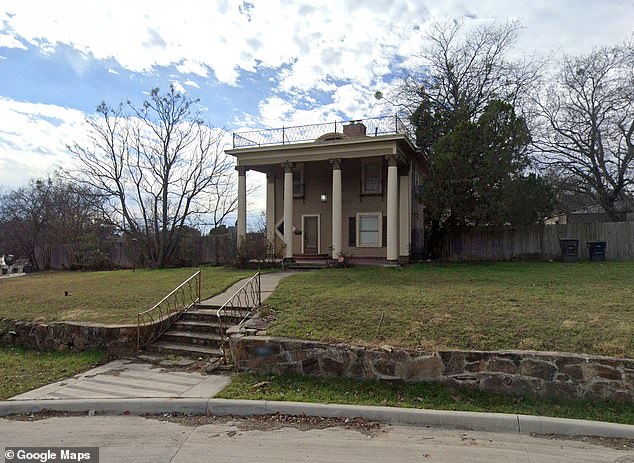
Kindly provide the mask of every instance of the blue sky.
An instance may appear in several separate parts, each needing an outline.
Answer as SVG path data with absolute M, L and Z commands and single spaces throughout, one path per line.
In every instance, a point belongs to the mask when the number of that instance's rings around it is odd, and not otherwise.
M 523 25 L 516 52 L 542 55 L 585 52 L 597 45 L 616 43 L 634 30 L 634 0 L 446 0 L 338 0 L 334 1 L 272 0 L 161 1 L 3 0 L 0 4 L 0 188 L 13 188 L 73 162 L 64 145 L 84 137 L 83 121 L 102 100 L 112 104 L 127 100 L 140 102 L 151 87 L 167 88 L 171 83 L 194 98 L 198 98 L 207 120 L 214 126 L 231 130 L 329 121 L 379 115 L 389 111 L 371 97 L 376 90 L 385 90 L 402 71 L 421 64 L 416 55 L 424 48 L 426 29 L 433 20 L 459 19 L 469 26 L 518 18 Z

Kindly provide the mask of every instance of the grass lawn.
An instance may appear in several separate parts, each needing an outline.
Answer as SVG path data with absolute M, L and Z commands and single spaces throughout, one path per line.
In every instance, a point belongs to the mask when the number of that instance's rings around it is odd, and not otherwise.
M 150 308 L 173 289 L 195 272 L 197 268 L 179 268 L 154 270 L 141 269 L 134 272 L 126 270 L 95 272 L 49 272 L 32 274 L 22 277 L 0 280 L 0 293 L 2 300 L 0 307 L 0 317 L 30 321 L 38 320 L 47 321 L 85 321 L 101 323 L 136 323 L 137 313 Z M 202 267 L 202 295 L 204 299 L 222 291 L 241 278 L 255 274 L 254 270 L 228 270 L 217 267 Z M 64 296 L 66 290 L 72 296 Z
M 104 361 L 106 357 L 102 352 L 65 353 L 53 352 L 28 351 L 12 348 L 0 348 L 0 400 L 4 400 L 10 397 L 33 389 L 74 375 L 87 370 Z
M 445 410 L 510 413 L 605 421 L 627 424 L 634 424 L 634 404 L 628 404 L 609 402 L 594 402 L 552 399 L 532 399 L 524 397 L 487 393 L 479 391 L 457 390 L 431 383 L 411 383 L 362 381 L 345 378 L 317 378 L 294 375 L 271 376 L 243 374 L 234 377 L 231 384 L 215 397 L 238 399 L 289 401 L 388 406 Z
M 507 349 L 552 350 L 627 357 L 634 358 L 634 262 L 572 263 L 421 264 L 402 268 L 370 268 L 330 269 L 304 273 L 285 279 L 266 302 L 266 310 L 275 314 L 277 319 L 268 331 L 270 335 L 370 345 L 390 344 L 394 346 L 419 347 L 430 350 L 448 348 L 487 350 Z

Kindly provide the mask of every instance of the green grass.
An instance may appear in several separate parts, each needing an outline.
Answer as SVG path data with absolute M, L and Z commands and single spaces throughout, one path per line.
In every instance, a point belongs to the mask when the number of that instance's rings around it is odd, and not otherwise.
M 504 349 L 553 350 L 628 357 L 634 358 L 634 262 L 616 262 L 589 263 L 542 263 L 453 264 L 449 265 L 420 264 L 402 268 L 369 268 L 331 269 L 299 274 L 284 280 L 265 304 L 278 317 L 268 331 L 270 335 L 285 336 L 324 341 L 376 345 L 387 344 L 406 347 L 418 347 L 431 350 L 449 348 L 493 350 Z
M 81 353 L 28 351 L 12 348 L 0 348 L 0 401 L 13 396 L 50 383 L 66 378 L 87 370 L 104 361 L 106 357 L 104 353 L 94 351 Z
M 318 378 L 295 375 L 259 375 L 243 374 L 234 377 L 230 385 L 215 397 L 230 399 L 270 400 L 403 407 L 426 409 L 510 413 L 615 422 L 626 424 L 634 424 L 634 404 L 628 404 L 609 402 L 596 402 L 550 399 L 533 399 L 525 397 L 495 394 L 478 391 L 458 390 L 431 383 L 414 383 L 363 381 L 346 378 Z
M 141 269 L 134 272 L 126 270 L 95 272 L 47 272 L 39 274 L 31 274 L 23 277 L 0 280 L 0 292 L 2 299 L 0 306 L 0 317 L 17 320 L 34 321 L 79 321 L 111 324 L 128 323 L 136 323 L 136 314 L 151 307 L 182 282 L 195 272 L 197 268 L 178 268 L 154 270 Z M 202 293 L 203 299 L 223 291 L 237 280 L 255 273 L 251 270 L 228 270 L 217 267 L 202 267 Z M 71 296 L 64 296 L 65 291 L 70 292 Z

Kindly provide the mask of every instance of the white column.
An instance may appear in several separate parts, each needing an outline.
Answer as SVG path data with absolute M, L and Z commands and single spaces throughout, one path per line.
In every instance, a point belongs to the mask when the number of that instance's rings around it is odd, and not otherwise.
M 411 195 L 408 168 L 400 172 L 399 185 L 399 256 L 408 258 L 410 254 L 409 244 L 410 246 L 410 219 L 411 215 L 410 204 Z
M 342 189 L 341 166 L 341 159 L 333 159 L 331 162 L 333 171 L 332 172 L 332 254 L 332 258 L 336 259 L 342 254 Z
M 266 232 L 267 240 L 273 247 L 275 244 L 275 174 L 267 174 L 266 201 Z
M 238 208 L 237 231 L 237 245 L 239 246 L 243 244 L 246 238 L 246 175 L 247 167 L 237 166 L 236 169 L 238 172 Z
M 293 257 L 293 177 L 292 164 L 286 161 L 283 165 L 285 174 L 284 175 L 284 228 L 285 252 L 285 258 L 292 259 Z
M 399 239 L 399 216 L 398 212 L 399 206 L 399 198 L 397 155 L 386 155 L 388 162 L 387 195 L 387 259 L 388 263 L 398 263 L 399 249 L 398 243 Z

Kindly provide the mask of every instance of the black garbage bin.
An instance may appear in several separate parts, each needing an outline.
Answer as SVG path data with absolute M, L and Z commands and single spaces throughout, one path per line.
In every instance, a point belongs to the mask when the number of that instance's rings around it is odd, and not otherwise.
M 606 252 L 606 241 L 587 241 L 587 245 L 589 253 L 589 257 L 591 261 L 604 261 Z
M 567 239 L 560 239 L 560 245 L 562 256 L 562 262 L 577 262 L 579 259 L 579 239 L 565 238 Z

